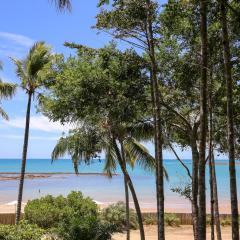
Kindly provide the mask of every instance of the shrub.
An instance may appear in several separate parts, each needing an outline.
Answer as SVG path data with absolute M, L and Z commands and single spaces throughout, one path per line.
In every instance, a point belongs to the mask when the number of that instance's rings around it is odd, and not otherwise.
M 101 240 L 110 239 L 112 230 L 112 225 L 109 224 L 103 227 L 103 223 L 100 217 L 100 212 L 96 204 L 89 198 L 84 198 L 81 192 L 72 192 L 66 197 L 61 196 L 55 197 L 51 196 L 47 196 L 40 199 L 33 200 L 28 202 L 25 208 L 25 219 L 27 220 L 32 224 L 37 224 L 39 227 L 50 230 L 56 233 L 65 240 L 93 240 L 91 239 Z
M 125 230 L 126 228 L 126 207 L 124 203 L 122 202 L 117 202 L 119 203 L 109 205 L 108 207 L 102 210 L 102 219 L 105 223 L 112 224 L 113 226 L 114 231 L 119 232 L 121 232 Z M 133 209 L 130 209 L 130 225 L 131 229 L 136 229 L 138 228 L 138 224 L 136 215 Z
M 172 214 L 168 213 L 170 214 L 165 214 L 164 220 L 166 225 L 169 226 L 173 226 L 177 227 L 176 226 L 178 227 L 180 224 L 180 219 L 174 214 Z
M 231 224 L 231 220 L 228 216 L 227 218 L 224 218 L 220 220 L 221 226 L 230 226 Z
M 144 224 L 147 225 L 156 225 L 157 223 L 157 218 L 156 214 L 146 214 L 144 217 Z
M 28 224 L 26 221 L 22 221 L 18 226 L 14 225 L 0 225 L 0 239 L 3 240 L 41 240 L 41 239 L 46 233 L 46 231 L 40 228 L 36 225 L 32 224 Z

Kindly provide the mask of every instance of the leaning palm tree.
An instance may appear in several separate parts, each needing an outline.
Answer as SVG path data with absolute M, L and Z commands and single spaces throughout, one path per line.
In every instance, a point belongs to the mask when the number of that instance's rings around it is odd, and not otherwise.
M 63 156 L 67 153 L 71 156 L 75 171 L 78 175 L 78 167 L 80 163 L 89 164 L 100 152 L 104 151 L 106 155 L 105 160 L 104 172 L 110 177 L 114 174 L 118 165 L 120 166 L 124 176 L 124 180 L 126 204 L 126 221 L 127 239 L 130 239 L 129 204 L 128 188 L 131 191 L 135 205 L 136 211 L 138 215 L 140 228 L 142 223 L 140 208 L 132 182 L 127 170 L 127 164 L 134 168 L 135 163 L 147 170 L 155 170 L 155 159 L 151 156 L 146 148 L 141 144 L 139 140 L 146 140 L 152 137 L 153 126 L 149 122 L 145 122 L 128 126 L 119 126 L 114 129 L 118 134 L 119 138 L 117 140 L 109 136 L 109 132 L 104 130 L 99 127 L 95 127 L 83 126 L 79 129 L 70 132 L 68 136 L 60 138 L 52 153 L 52 160 L 55 160 Z M 167 174 L 165 171 L 165 175 L 167 178 Z
M 0 78 L 0 104 L 3 99 L 11 99 L 15 93 L 16 89 L 16 84 L 9 83 L 3 82 Z M 0 115 L 3 119 L 8 120 L 9 118 L 7 114 L 1 106 L 0 107 Z M 2 65 L 0 61 L 0 70 L 2 69 Z
M 29 133 L 30 117 L 31 105 L 32 99 L 36 93 L 36 90 L 41 87 L 41 84 L 44 79 L 47 67 L 50 65 L 51 61 L 50 47 L 46 46 L 44 42 L 38 42 L 33 45 L 25 59 L 21 60 L 16 59 L 12 59 L 16 67 L 16 73 L 21 81 L 21 86 L 23 90 L 27 92 L 28 98 L 26 117 L 25 130 L 24 139 L 21 170 L 18 198 L 16 217 L 16 224 L 18 224 L 20 219 L 23 190 L 25 172 L 26 160 L 27 156 L 28 144 Z

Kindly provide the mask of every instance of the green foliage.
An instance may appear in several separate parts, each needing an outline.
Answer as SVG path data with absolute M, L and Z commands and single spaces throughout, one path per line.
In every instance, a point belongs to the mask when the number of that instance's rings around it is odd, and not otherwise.
M 180 219 L 174 214 L 168 213 L 170 214 L 165 214 L 164 219 L 165 223 L 167 226 L 178 227 L 180 224 Z
M 157 218 L 156 214 L 148 214 L 144 215 L 144 220 L 143 220 L 145 225 L 157 225 Z
M 40 199 L 29 201 L 25 208 L 25 219 L 29 221 L 30 223 L 35 224 L 45 229 L 51 229 L 51 231 L 55 232 L 61 237 L 65 240 L 90 240 L 94 239 L 103 240 L 110 238 L 111 226 L 109 225 L 103 225 L 100 218 L 100 213 L 98 208 L 96 204 L 89 198 L 84 198 L 81 192 L 71 192 L 66 198 L 62 196 L 55 197 L 49 196 L 44 197 Z
M 3 240 L 40 240 L 46 233 L 46 231 L 40 228 L 35 224 L 29 224 L 25 221 L 21 221 L 19 225 L 0 225 L 0 239 Z
M 165 223 L 166 226 L 177 227 L 180 225 L 180 220 L 176 215 L 176 214 L 169 213 L 165 213 L 164 219 Z M 144 224 L 147 225 L 157 225 L 157 215 L 155 214 L 147 214 L 145 215 L 144 216 Z
M 220 220 L 221 227 L 222 226 L 230 226 L 231 224 L 231 218 L 229 217 L 225 218 L 224 218 Z
M 192 199 L 192 192 L 191 183 L 184 183 L 184 184 L 174 187 L 171 188 L 171 191 L 178 194 L 182 197 L 183 197 L 188 200 L 191 201 Z
M 23 89 L 29 93 L 34 94 L 36 89 L 41 87 L 47 80 L 48 79 L 52 77 L 50 69 L 52 65 L 53 56 L 50 51 L 50 47 L 45 44 L 45 42 L 36 42 L 30 49 L 25 59 L 21 60 L 13 58 L 12 59 L 12 60 L 15 65 L 16 70 L 16 74 L 21 81 L 21 84 L 20 84 Z
M 102 210 L 102 218 L 104 222 L 109 224 L 113 224 L 113 227 L 114 231 L 119 232 L 121 232 L 125 230 L 126 228 L 126 205 L 122 202 L 118 202 L 118 203 L 110 205 L 106 208 Z M 137 217 L 133 209 L 130 209 L 130 225 L 131 229 L 136 229 L 138 228 Z

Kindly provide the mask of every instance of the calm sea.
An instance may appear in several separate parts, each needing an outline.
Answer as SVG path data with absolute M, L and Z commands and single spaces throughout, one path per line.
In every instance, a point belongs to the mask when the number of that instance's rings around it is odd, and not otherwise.
M 81 191 L 86 195 L 102 203 L 112 203 L 120 200 L 124 200 L 124 193 L 123 180 L 120 169 L 117 169 L 118 176 L 115 176 L 111 179 L 104 176 L 92 175 L 84 175 L 76 176 L 73 174 L 54 174 L 47 178 L 35 179 L 31 180 L 29 179 L 25 180 L 24 197 L 25 202 L 26 200 L 50 194 L 56 195 L 61 194 L 65 195 L 73 190 Z M 185 210 L 190 211 L 189 202 L 171 191 L 171 187 L 184 186 L 189 180 L 186 174 L 186 171 L 177 160 L 164 160 L 164 164 L 169 176 L 169 181 L 165 181 L 166 204 L 166 208 L 171 209 L 179 209 L 179 211 Z M 129 171 L 136 189 L 142 208 L 151 209 L 155 207 L 155 179 L 153 173 L 144 171 L 140 166 L 136 166 L 133 170 L 129 168 Z M 26 171 L 29 173 L 74 173 L 71 161 L 67 159 L 58 160 L 52 163 L 50 159 L 29 159 L 27 162 Z M 217 160 L 216 164 L 217 178 L 219 189 L 219 196 L 224 209 L 228 207 L 229 203 L 229 185 L 228 162 L 225 160 Z M 10 201 L 16 200 L 17 194 L 18 181 L 14 180 L 8 181 L 0 181 L 0 204 Z M 17 173 L 20 171 L 21 159 L 0 159 L 0 173 Z M 92 162 L 90 165 L 80 165 L 79 168 L 80 173 L 101 173 L 104 165 L 104 160 Z M 207 196 L 209 196 L 209 177 L 208 168 L 206 169 Z M 238 184 L 240 187 L 240 165 L 237 164 L 237 174 Z M 185 164 L 191 169 L 191 160 L 184 160 Z

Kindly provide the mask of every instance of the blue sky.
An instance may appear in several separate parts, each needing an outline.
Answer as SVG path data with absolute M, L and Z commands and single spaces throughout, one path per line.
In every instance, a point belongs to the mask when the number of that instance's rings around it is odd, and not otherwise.
M 72 0 L 73 9 L 71 13 L 62 13 L 56 10 L 53 4 L 48 0 L 35 1 L 31 0 L 10 0 L 1 2 L 0 29 L 0 58 L 3 63 L 4 70 L 0 72 L 1 80 L 15 83 L 19 82 L 14 72 L 14 67 L 8 57 L 15 57 L 20 58 L 24 57 L 28 50 L 35 41 L 44 40 L 53 47 L 53 51 L 68 55 L 72 51 L 62 46 L 65 41 L 79 43 L 93 47 L 101 47 L 111 40 L 109 37 L 103 34 L 98 34 L 95 30 L 91 29 L 95 22 L 95 16 L 98 12 L 97 5 L 97 0 L 84 1 L 78 0 Z M 2 104 L 4 108 L 10 116 L 10 122 L 0 120 L 0 158 L 21 158 L 25 115 L 27 100 L 26 95 L 22 90 L 18 89 L 17 93 L 12 101 L 3 101 Z M 47 118 L 36 112 L 34 105 L 32 111 L 30 137 L 28 158 L 49 158 L 52 150 L 57 140 L 63 132 L 68 130 L 68 126 L 62 126 L 58 123 L 50 123 Z M 181 152 L 179 148 L 178 151 L 183 158 L 191 158 L 190 151 Z M 169 152 L 164 152 L 164 158 L 170 158 L 174 156 Z M 148 144 L 149 148 L 153 152 L 152 144 Z M 127 47 L 125 43 L 123 47 Z

